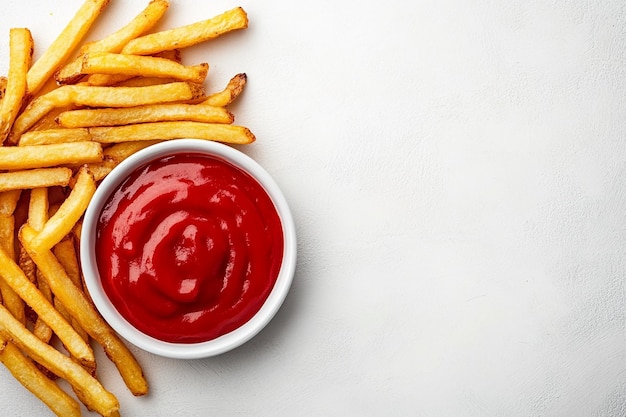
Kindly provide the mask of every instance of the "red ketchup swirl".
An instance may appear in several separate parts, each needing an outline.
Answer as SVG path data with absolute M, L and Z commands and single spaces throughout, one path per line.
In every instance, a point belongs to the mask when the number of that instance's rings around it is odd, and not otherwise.
M 274 204 L 261 185 L 249 175 L 224 160 L 195 153 L 176 155 L 156 160 L 134 171 L 109 198 L 101 213 L 97 229 L 96 250 L 98 267 L 104 289 L 119 312 L 134 326 L 148 335 L 167 342 L 190 343 L 207 341 L 225 334 L 243 325 L 259 310 L 273 288 L 282 262 L 283 246 L 282 226 Z

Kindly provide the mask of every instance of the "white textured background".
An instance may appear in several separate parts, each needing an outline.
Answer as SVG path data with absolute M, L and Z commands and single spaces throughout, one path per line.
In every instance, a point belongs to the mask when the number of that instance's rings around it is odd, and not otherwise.
M 250 78 L 246 91 L 232 110 L 259 138 L 245 150 L 272 173 L 291 203 L 299 236 L 299 263 L 291 293 L 274 321 L 258 337 L 235 351 L 211 359 L 191 361 L 168 360 L 137 351 L 152 386 L 148 398 L 132 398 L 105 357 L 100 362 L 100 374 L 106 386 L 120 397 L 123 416 L 321 416 L 518 417 L 541 416 L 626 416 L 626 5 L 623 1 L 553 0 L 437 0 L 372 2 L 320 0 L 314 2 L 173 0 L 163 27 L 193 22 L 242 4 L 249 13 L 250 28 L 187 52 L 188 62 L 209 61 L 211 86 L 219 90 L 234 73 L 245 71 Z M 0 16 L 0 70 L 6 73 L 9 26 L 31 27 L 39 52 L 52 41 L 81 1 L 5 1 Z M 1 416 L 43 416 L 50 412 L 0 368 Z M 148 2 L 113 0 L 92 38 L 117 29 Z

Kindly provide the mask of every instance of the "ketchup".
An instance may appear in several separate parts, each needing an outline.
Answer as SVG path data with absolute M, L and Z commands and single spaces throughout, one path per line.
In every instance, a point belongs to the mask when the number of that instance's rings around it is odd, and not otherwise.
M 190 343 L 207 341 L 225 334 L 243 325 L 260 309 L 274 286 L 282 262 L 283 244 L 282 226 L 274 204 L 261 185 L 249 175 L 228 162 L 219 158 L 193 153 L 175 155 L 153 161 L 134 171 L 110 196 L 101 213 L 97 228 L 96 251 L 98 267 L 104 289 L 119 312 L 134 326 L 148 335 L 167 342 Z

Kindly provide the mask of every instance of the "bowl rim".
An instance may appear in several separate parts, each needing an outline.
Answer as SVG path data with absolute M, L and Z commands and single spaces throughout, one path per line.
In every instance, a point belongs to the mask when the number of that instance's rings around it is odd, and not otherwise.
M 97 309 L 108 324 L 122 337 L 132 344 L 148 352 L 166 357 L 182 359 L 195 359 L 219 355 L 240 346 L 251 339 L 267 325 L 279 310 L 285 299 L 292 283 L 296 265 L 297 248 L 295 227 L 290 208 L 279 186 L 266 170 L 249 156 L 235 148 L 222 143 L 202 139 L 186 138 L 166 141 L 151 145 L 130 156 L 113 169 L 99 184 L 85 212 L 80 242 L 80 259 L 86 287 Z M 252 176 L 265 190 L 273 202 L 281 220 L 284 241 L 283 260 L 274 286 L 265 302 L 253 317 L 240 327 L 228 333 L 208 341 L 196 343 L 175 343 L 163 341 L 150 336 L 138 330 L 123 317 L 112 304 L 102 286 L 97 267 L 95 249 L 96 227 L 101 211 L 109 196 L 130 173 L 140 166 L 159 158 L 180 153 L 199 153 L 215 156 L 229 162 Z

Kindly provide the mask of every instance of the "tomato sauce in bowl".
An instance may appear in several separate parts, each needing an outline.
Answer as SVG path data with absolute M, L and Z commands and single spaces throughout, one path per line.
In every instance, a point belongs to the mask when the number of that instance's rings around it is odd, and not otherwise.
M 192 139 L 172 141 L 152 146 L 123 162 L 100 185 L 85 216 L 84 237 L 81 241 L 81 256 L 87 287 L 103 317 L 123 336 L 136 345 L 157 354 L 175 357 L 202 357 L 223 352 L 244 342 L 258 332 L 274 315 L 288 291 L 295 268 L 295 234 L 290 214 L 284 198 L 268 174 L 244 154 L 226 145 Z

